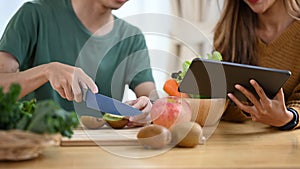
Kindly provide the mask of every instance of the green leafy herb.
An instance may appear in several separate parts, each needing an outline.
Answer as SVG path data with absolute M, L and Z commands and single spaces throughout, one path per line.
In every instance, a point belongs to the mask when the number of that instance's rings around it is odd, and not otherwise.
M 71 137 L 73 133 L 72 129 L 76 127 L 79 123 L 77 116 L 75 112 L 68 112 L 62 109 L 56 104 L 51 100 L 47 100 L 45 101 L 41 101 L 36 104 L 36 113 L 34 113 L 30 122 L 27 128 L 25 129 L 36 133 L 48 133 L 52 134 L 56 133 L 60 133 L 62 136 Z
M 29 101 L 25 101 L 19 102 L 18 99 L 19 93 L 20 95 L 21 87 L 17 84 L 12 84 L 8 93 L 4 93 L 2 88 L 0 88 L 0 129 L 5 130 L 15 129 L 31 131 L 37 133 L 41 134 L 46 133 L 52 134 L 56 133 L 60 133 L 62 136 L 71 137 L 73 133 L 72 129 L 78 126 L 79 121 L 75 112 L 68 112 L 62 109 L 56 104 L 51 100 L 40 101 L 38 102 L 34 99 Z
M 207 59 L 213 60 L 220 61 L 222 60 L 222 56 L 221 53 L 217 52 L 219 51 L 215 51 L 211 54 L 207 54 Z
M 3 88 L 0 88 L 0 129 L 8 130 L 9 129 L 14 129 L 16 126 L 17 121 L 18 121 L 22 118 L 22 114 L 20 109 L 19 108 L 20 104 L 17 101 L 19 95 L 21 90 L 21 88 L 20 86 L 16 84 L 12 84 L 10 87 L 10 90 L 6 94 L 3 92 Z

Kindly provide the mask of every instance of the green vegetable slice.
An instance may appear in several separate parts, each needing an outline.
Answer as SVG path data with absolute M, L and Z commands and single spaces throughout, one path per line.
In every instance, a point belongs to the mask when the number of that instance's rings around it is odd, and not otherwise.
M 106 113 L 103 115 L 103 119 L 109 121 L 117 121 L 122 120 L 125 116 L 114 115 L 112 114 Z

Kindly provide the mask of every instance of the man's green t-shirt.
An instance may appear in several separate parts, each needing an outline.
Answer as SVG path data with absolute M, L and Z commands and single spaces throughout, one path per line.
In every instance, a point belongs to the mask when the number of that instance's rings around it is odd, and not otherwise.
M 25 3 L 12 18 L 7 27 L 0 42 L 0 51 L 4 51 L 10 53 L 16 58 L 20 65 L 20 71 L 26 70 L 35 66 L 51 62 L 59 62 L 80 67 L 91 77 L 95 80 L 100 93 L 121 100 L 123 96 L 125 84 L 128 84 L 130 89 L 134 89 L 140 83 L 153 80 L 149 57 L 144 37 L 141 31 L 136 27 L 116 17 L 113 24 L 113 29 L 107 34 L 103 36 L 93 36 L 83 25 L 77 17 L 72 7 L 71 0 L 38 0 Z M 31 94 L 31 96 L 39 100 L 48 99 L 52 99 L 59 103 L 66 110 L 74 110 L 74 103 L 60 97 L 58 93 L 52 89 L 50 83 L 46 83 Z

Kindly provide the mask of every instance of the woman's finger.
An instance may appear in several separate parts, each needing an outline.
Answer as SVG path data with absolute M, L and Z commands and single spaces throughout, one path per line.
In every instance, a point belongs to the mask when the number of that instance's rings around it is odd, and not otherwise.
M 230 99 L 239 107 L 241 107 L 243 104 L 231 93 L 229 93 L 227 94 Z
M 280 101 L 281 103 L 285 103 L 284 93 L 283 92 L 283 88 L 281 88 L 278 92 L 274 98 L 276 100 Z
M 247 105 L 245 105 L 235 97 L 232 93 L 228 93 L 228 97 L 241 109 L 247 112 L 248 112 L 248 110 L 246 106 Z
M 263 108 L 260 102 L 252 93 L 242 86 L 240 85 L 235 85 L 235 88 L 244 94 L 249 100 L 256 108 L 257 109 L 260 111 L 263 111 Z
M 250 82 L 250 83 L 254 88 L 260 99 L 263 104 L 269 104 L 270 100 L 266 95 L 263 89 L 255 80 L 251 79 Z

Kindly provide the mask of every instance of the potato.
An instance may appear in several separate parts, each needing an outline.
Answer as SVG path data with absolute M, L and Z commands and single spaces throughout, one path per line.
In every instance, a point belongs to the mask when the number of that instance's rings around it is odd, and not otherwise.
M 203 132 L 201 127 L 198 123 L 192 122 L 183 122 L 174 126 L 173 130 L 172 131 L 172 141 L 176 146 L 181 147 L 191 148 L 197 146 L 200 142 L 203 136 Z
M 153 124 L 155 125 L 150 125 L 142 128 L 138 133 L 137 136 L 139 143 L 145 147 L 145 148 L 160 149 L 164 148 L 165 147 L 170 143 L 172 138 L 171 133 L 167 128 L 159 125 L 157 125 Z

